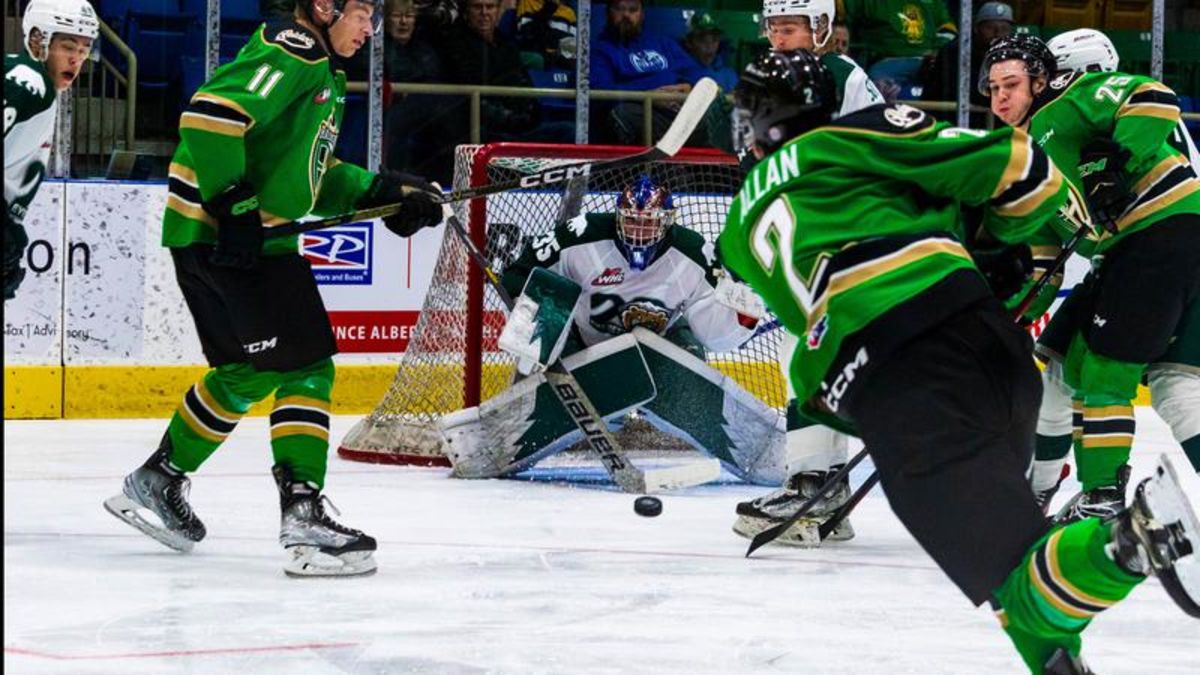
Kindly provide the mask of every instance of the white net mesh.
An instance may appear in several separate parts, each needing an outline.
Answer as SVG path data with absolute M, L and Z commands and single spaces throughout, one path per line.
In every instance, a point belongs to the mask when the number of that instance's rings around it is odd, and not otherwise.
M 487 399 L 511 383 L 515 367 L 513 359 L 495 347 L 506 318 L 502 303 L 469 260 L 463 244 L 449 231 L 445 234 L 422 311 L 390 389 L 375 410 L 352 429 L 339 448 L 339 456 L 352 460 L 387 463 L 447 465 L 434 424 L 440 416 Z M 458 215 L 487 254 L 495 270 L 502 274 L 528 240 L 581 213 L 613 211 L 619 190 L 641 173 L 648 173 L 671 188 L 677 210 L 676 226 L 691 228 L 712 241 L 718 236 L 728 207 L 743 178 L 734 158 L 711 151 L 686 149 L 667 161 L 606 172 L 549 188 L 511 191 L 457 205 Z M 488 146 L 460 146 L 456 153 L 454 188 L 458 189 L 511 179 L 560 164 L 616 158 L 639 151 L 635 148 L 522 144 L 497 144 Z M 787 391 L 776 360 L 780 331 L 772 331 L 731 353 L 709 353 L 707 360 L 782 413 Z

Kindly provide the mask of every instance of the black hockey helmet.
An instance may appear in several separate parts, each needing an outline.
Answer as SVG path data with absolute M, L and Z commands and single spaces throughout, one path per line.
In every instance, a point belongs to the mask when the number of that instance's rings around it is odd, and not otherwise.
M 836 107 L 836 88 L 832 74 L 821 62 L 819 57 L 806 50 L 781 51 L 768 50 L 747 65 L 734 91 L 734 97 L 739 117 L 752 129 L 755 142 L 766 153 L 773 152 L 791 139 L 805 132 L 826 124 L 831 120 Z
M 984 55 L 977 85 L 978 89 L 983 96 L 990 97 L 989 81 L 990 69 L 994 64 L 1009 60 L 1020 60 L 1025 63 L 1026 71 L 1031 78 L 1044 77 L 1048 80 L 1054 75 L 1057 68 L 1056 58 L 1044 41 L 1037 37 L 1026 34 L 1015 34 L 994 40 Z

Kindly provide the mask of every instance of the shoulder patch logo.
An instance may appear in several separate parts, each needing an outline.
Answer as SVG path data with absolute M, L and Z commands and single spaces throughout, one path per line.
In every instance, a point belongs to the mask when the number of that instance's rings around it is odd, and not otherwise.
M 605 268 L 605 270 L 590 283 L 594 286 L 610 286 L 619 284 L 624 281 L 624 270 L 618 267 Z
M 1054 78 L 1049 84 L 1050 89 L 1060 90 L 1068 86 L 1076 74 L 1072 71 L 1067 71 Z
M 918 109 L 904 104 L 898 104 L 884 109 L 884 117 L 892 125 L 905 129 L 915 126 L 921 123 L 925 120 L 925 113 Z
M 11 80 L 35 96 L 40 97 L 44 96 L 46 92 L 45 81 L 42 75 L 29 66 L 24 64 L 19 64 L 6 74 L 6 80 Z
M 318 105 L 321 105 L 325 103 L 330 99 L 331 91 L 328 87 L 324 88 L 314 96 L 313 102 Z
M 299 49 L 305 50 L 312 49 L 315 43 L 312 37 L 295 29 L 289 28 L 281 31 L 275 36 L 275 41 Z

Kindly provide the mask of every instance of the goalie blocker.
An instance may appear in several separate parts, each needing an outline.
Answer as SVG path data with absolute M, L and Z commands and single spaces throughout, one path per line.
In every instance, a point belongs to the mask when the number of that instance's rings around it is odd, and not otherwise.
M 575 377 L 606 422 L 613 423 L 638 408 L 655 428 L 683 439 L 705 455 L 717 459 L 731 473 L 752 483 L 777 484 L 785 478 L 784 424 L 777 412 L 697 357 L 652 332 L 637 327 L 632 333 L 618 336 L 562 359 L 564 364 Z M 438 425 L 456 478 L 491 478 L 511 475 L 528 468 L 540 460 L 569 448 L 583 436 L 551 391 L 544 376 L 539 373 L 515 383 L 511 388 L 478 406 L 445 416 Z

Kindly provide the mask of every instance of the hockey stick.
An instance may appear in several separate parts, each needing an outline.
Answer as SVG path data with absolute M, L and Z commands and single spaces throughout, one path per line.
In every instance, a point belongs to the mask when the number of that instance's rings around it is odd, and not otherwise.
M 599 413 L 575 378 L 560 360 L 555 360 L 544 372 L 548 384 L 589 445 L 599 456 L 604 467 L 615 483 L 625 492 L 644 493 L 697 485 L 716 479 L 720 474 L 719 463 L 715 460 L 674 467 L 645 471 L 633 465 Z M 447 226 L 458 236 L 505 306 L 511 311 L 515 302 L 502 285 L 500 277 L 491 266 L 456 216 L 447 208 Z
M 549 186 L 576 178 L 597 175 L 628 167 L 659 161 L 677 154 L 702 120 L 711 104 L 720 93 L 718 85 L 711 78 L 702 78 L 691 91 L 665 134 L 654 146 L 643 151 L 619 158 L 551 167 L 516 179 L 454 191 L 443 196 L 440 201 L 444 203 L 454 203 L 514 190 Z M 277 238 L 345 224 L 392 216 L 400 212 L 402 206 L 398 203 L 364 209 L 341 215 L 313 221 L 296 221 L 268 228 L 265 234 L 266 238 Z
M 820 498 L 830 493 L 838 483 L 850 472 L 845 469 L 859 463 L 868 453 L 865 447 L 841 470 L 830 477 L 814 496 L 808 500 L 785 522 L 763 531 L 754 537 L 746 553 L 747 558 L 756 550 L 776 538 L 806 515 Z M 1072 234 L 1045 272 L 1031 287 L 1014 312 L 1014 320 L 1019 320 L 1024 313 L 1054 276 L 1058 273 L 1091 228 L 1091 223 L 1083 223 Z M 836 510 L 827 521 L 819 526 L 819 536 L 822 541 L 841 523 L 881 478 L 875 470 L 855 491 L 848 501 Z

